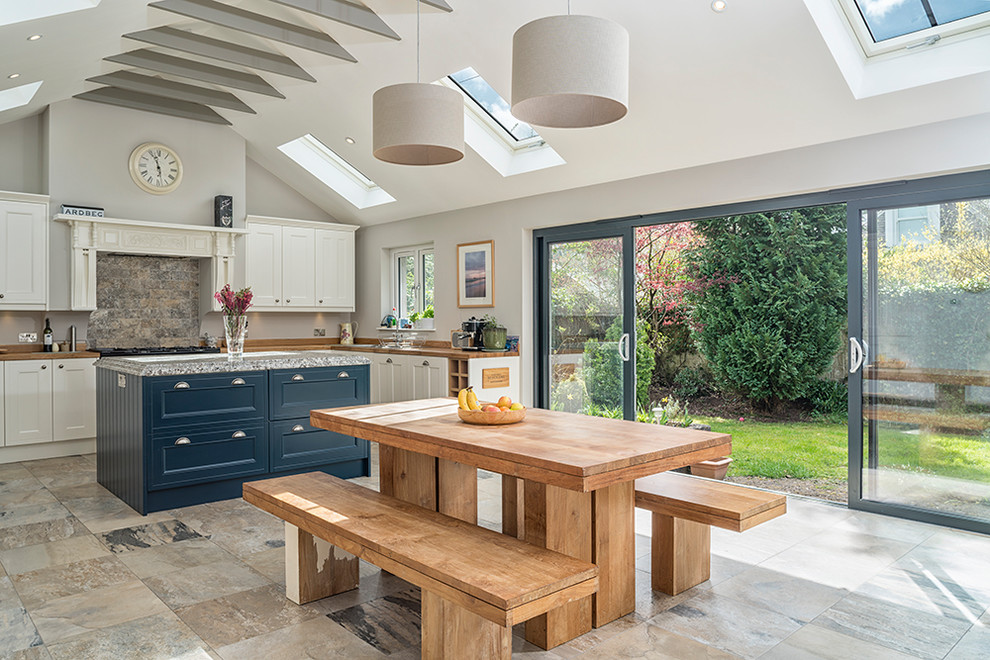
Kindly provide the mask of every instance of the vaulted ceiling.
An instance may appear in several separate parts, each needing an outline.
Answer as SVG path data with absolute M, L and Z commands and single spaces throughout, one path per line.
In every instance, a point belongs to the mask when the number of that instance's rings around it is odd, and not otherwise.
M 340 221 L 368 225 L 755 155 L 990 112 L 990 73 L 983 72 L 856 100 L 804 2 L 793 0 L 730 0 L 726 12 L 714 13 L 707 0 L 572 1 L 572 11 L 607 17 L 627 27 L 631 40 L 630 109 L 626 118 L 602 128 L 539 131 L 567 163 L 531 173 L 503 177 L 469 148 L 462 162 L 438 167 L 414 168 L 378 162 L 371 154 L 371 99 L 378 87 L 416 80 L 416 4 L 414 0 L 366 0 L 362 6 L 344 6 L 342 16 L 358 27 L 298 8 L 340 5 L 335 0 L 164 0 L 163 4 L 186 8 L 185 15 L 132 0 L 102 0 L 92 8 L 0 27 L 0 90 L 44 80 L 30 104 L 0 113 L 0 124 L 37 113 L 48 104 L 113 85 L 128 89 L 109 93 L 136 99 L 159 77 L 175 101 L 203 95 L 217 117 L 246 139 L 249 156 Z M 421 80 L 431 81 L 471 66 L 505 97 L 511 97 L 511 44 L 514 31 L 529 20 L 566 11 L 567 2 L 520 0 L 437 0 L 422 4 Z M 357 210 L 279 151 L 276 147 L 309 132 L 390 193 L 397 202 Z M 191 17 L 188 8 L 197 4 L 235 7 L 245 32 Z M 199 64 L 181 64 L 201 72 L 196 80 L 175 75 L 176 58 Z M 291 24 L 297 28 L 257 24 L 247 11 Z M 216 67 L 238 72 L 225 81 Z M 27 41 L 30 34 L 43 34 L 39 41 Z

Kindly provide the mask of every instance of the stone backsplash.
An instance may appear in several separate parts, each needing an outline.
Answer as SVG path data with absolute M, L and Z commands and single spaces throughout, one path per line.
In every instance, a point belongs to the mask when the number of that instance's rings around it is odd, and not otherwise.
M 100 253 L 97 260 L 97 310 L 91 313 L 87 333 L 88 345 L 95 347 L 180 346 L 199 344 L 200 331 L 200 264 L 198 259 L 177 257 L 142 256 Z

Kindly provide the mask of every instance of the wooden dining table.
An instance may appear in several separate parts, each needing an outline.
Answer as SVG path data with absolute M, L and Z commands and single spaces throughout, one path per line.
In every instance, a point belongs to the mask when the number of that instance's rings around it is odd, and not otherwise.
M 555 551 L 594 563 L 599 567 L 599 590 L 594 596 L 573 602 L 526 622 L 526 639 L 547 650 L 632 612 L 635 607 L 635 479 L 731 454 L 731 437 L 725 434 L 529 408 L 525 420 L 513 425 L 472 426 L 458 419 L 456 399 L 441 398 L 311 411 L 312 426 L 380 443 L 380 492 L 477 524 L 477 469 L 482 469 L 502 474 L 503 532 Z

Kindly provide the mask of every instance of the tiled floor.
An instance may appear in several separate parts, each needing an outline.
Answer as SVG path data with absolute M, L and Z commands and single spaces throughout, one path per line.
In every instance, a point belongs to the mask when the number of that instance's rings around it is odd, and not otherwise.
M 358 590 L 299 607 L 284 599 L 283 523 L 238 499 L 139 516 L 95 483 L 94 455 L 0 465 L 0 658 L 183 658 L 274 658 L 418 658 L 419 591 L 365 563 Z M 788 515 L 742 534 L 713 530 L 713 579 L 674 598 L 651 593 L 649 575 L 649 516 L 637 511 L 637 605 L 635 613 L 546 653 L 515 637 L 515 656 L 538 658 L 883 658 L 990 658 L 990 538 L 859 512 L 804 499 L 790 498 Z M 483 473 L 479 479 L 480 514 L 486 526 L 498 528 L 500 483 L 497 475 Z M 375 478 L 356 480 L 377 488 Z

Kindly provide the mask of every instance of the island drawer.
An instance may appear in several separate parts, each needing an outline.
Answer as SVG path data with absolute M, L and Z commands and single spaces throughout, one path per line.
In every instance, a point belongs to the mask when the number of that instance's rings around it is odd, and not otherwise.
M 184 432 L 160 433 L 152 436 L 152 458 L 149 490 L 158 489 L 268 472 L 268 445 L 267 424 L 255 424 L 251 426 L 204 429 Z
M 269 435 L 270 443 L 270 464 L 273 471 L 277 470 L 319 465 L 367 457 L 367 441 L 312 427 L 307 417 L 298 419 L 271 422 Z
M 265 419 L 267 410 L 267 372 L 231 372 L 219 374 L 185 375 L 154 378 L 150 386 L 151 408 L 151 427 L 156 430 L 180 425 L 184 427 L 205 423 L 254 419 Z
M 302 418 L 308 418 L 311 410 L 316 409 L 360 405 L 369 403 L 368 391 L 369 365 L 354 365 L 340 367 L 285 370 L 274 370 L 270 372 L 269 389 L 270 419 L 275 420 Z

